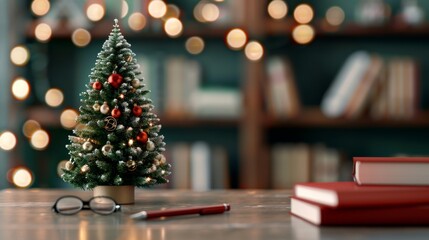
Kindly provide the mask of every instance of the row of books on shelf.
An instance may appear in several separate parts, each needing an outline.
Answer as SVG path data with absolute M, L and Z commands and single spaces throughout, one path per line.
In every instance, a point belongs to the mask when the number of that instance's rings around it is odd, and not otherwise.
M 155 57 L 143 57 L 138 60 L 141 67 L 143 77 L 148 88 L 151 92 L 148 96 L 152 99 L 156 112 L 167 116 L 181 118 L 189 116 L 193 116 L 203 118 L 237 118 L 241 115 L 242 98 L 240 90 L 221 86 L 217 87 L 204 87 L 202 82 L 203 70 L 201 63 L 195 60 L 189 59 L 184 56 L 171 56 L 161 60 Z
M 320 183 L 312 182 L 296 184 L 293 189 L 294 193 L 291 199 L 291 214 L 317 225 L 429 225 L 429 180 L 427 173 L 429 169 L 429 157 L 354 157 L 353 162 L 353 176 L 356 181 L 340 182 L 328 182 Z
M 323 97 L 321 104 L 321 111 L 329 118 L 347 118 L 351 119 L 366 116 L 377 119 L 406 119 L 414 117 L 419 109 L 419 73 L 416 60 L 408 57 L 399 57 L 384 59 L 377 54 L 373 54 L 363 51 L 359 51 L 350 55 L 345 61 Z M 282 117 L 294 117 L 300 114 L 302 107 L 291 64 L 289 60 L 279 57 L 273 57 L 267 61 L 267 69 L 268 85 L 265 93 L 268 112 L 273 116 Z
M 271 149 L 271 187 L 275 189 L 291 189 L 296 183 L 313 181 L 316 182 L 327 182 L 332 181 L 347 180 L 347 175 L 344 171 L 347 167 L 347 162 L 342 160 L 344 157 L 342 153 L 336 149 L 329 148 L 322 144 L 310 145 L 302 143 L 294 144 L 287 144 L 286 143 L 274 145 Z
M 205 142 L 198 142 L 192 143 L 178 142 L 170 145 L 167 153 L 166 153 L 172 166 L 172 174 L 170 178 L 170 182 L 167 187 L 175 189 L 189 189 L 197 191 L 206 191 L 212 189 L 227 189 L 231 187 L 229 163 L 227 150 L 223 146 L 217 145 L 211 145 Z

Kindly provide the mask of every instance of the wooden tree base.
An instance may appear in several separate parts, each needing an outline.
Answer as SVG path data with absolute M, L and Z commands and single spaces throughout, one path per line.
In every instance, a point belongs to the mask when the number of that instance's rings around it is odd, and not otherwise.
M 135 186 L 96 186 L 93 191 L 93 195 L 94 197 L 99 196 L 105 196 L 114 199 L 117 204 L 134 204 L 135 198 L 134 199 Z

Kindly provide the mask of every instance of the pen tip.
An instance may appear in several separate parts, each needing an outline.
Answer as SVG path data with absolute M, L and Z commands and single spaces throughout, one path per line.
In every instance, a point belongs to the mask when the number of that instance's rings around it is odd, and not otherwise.
M 147 218 L 147 214 L 144 210 L 143 212 L 140 212 L 130 215 L 130 218 L 135 219 L 139 219 L 143 220 Z

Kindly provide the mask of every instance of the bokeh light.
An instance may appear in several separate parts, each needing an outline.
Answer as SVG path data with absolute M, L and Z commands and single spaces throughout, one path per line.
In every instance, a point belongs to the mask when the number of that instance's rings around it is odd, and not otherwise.
M 19 167 L 19 168 L 14 169 L 12 175 L 12 182 L 16 187 L 23 188 L 28 188 L 33 183 L 33 179 L 32 174 L 29 169 L 23 167 Z
M 245 54 L 248 59 L 252 61 L 256 61 L 262 58 L 264 51 L 262 46 L 259 42 L 255 41 L 252 41 L 248 43 L 245 48 Z
M 13 64 L 18 65 L 16 66 L 21 66 L 25 65 L 28 61 L 30 57 L 30 55 L 29 50 L 25 47 L 21 45 L 20 45 L 13 48 L 12 49 L 10 53 L 10 58 Z
M 31 9 L 34 14 L 38 16 L 42 16 L 48 13 L 48 12 L 50 8 L 50 2 L 47 0 L 34 0 L 31 5 Z
M 63 169 L 65 169 L 65 166 L 68 161 L 69 160 L 63 160 L 59 162 L 57 166 L 57 172 L 58 176 L 62 177 L 60 176 L 64 173 Z
M 127 13 L 128 15 L 129 10 L 129 6 L 126 0 L 122 0 L 121 17 L 122 18 L 126 17 Z
M 72 41 L 76 46 L 80 47 L 84 47 L 88 45 L 90 43 L 91 39 L 91 34 L 86 30 L 82 28 L 79 28 L 75 30 L 72 35 Z
M 72 109 L 65 109 L 61 114 L 60 119 L 61 125 L 66 129 L 72 129 L 76 126 L 77 122 L 78 113 L 76 110 Z
M 188 38 L 185 44 L 186 49 L 189 53 L 193 54 L 197 54 L 201 53 L 204 49 L 204 41 L 202 38 L 195 36 Z
M 36 26 L 35 31 L 35 36 L 39 41 L 44 42 L 48 41 L 51 37 L 52 35 L 52 31 L 51 27 L 48 24 L 44 23 L 40 23 Z
M 201 10 L 201 17 L 207 22 L 212 22 L 216 21 L 219 18 L 220 12 L 219 8 L 215 4 L 211 3 L 206 3 L 202 5 Z
M 314 17 L 314 13 L 312 8 L 310 5 L 306 4 L 301 4 L 297 6 L 294 11 L 294 17 L 297 22 L 302 24 L 306 24 L 310 22 L 313 18 Z
M 200 22 L 205 22 L 205 20 L 202 16 L 202 8 L 204 5 L 204 3 L 203 2 L 199 2 L 194 8 L 193 13 L 195 19 Z
M 329 8 L 326 13 L 326 20 L 330 25 L 337 26 L 341 25 L 344 21 L 345 17 L 345 13 L 344 12 L 340 7 L 336 6 L 333 6 Z
M 143 14 L 139 12 L 135 12 L 130 15 L 128 19 L 128 24 L 130 28 L 134 31 L 139 31 L 143 29 L 146 25 L 146 18 Z
M 103 18 L 105 14 L 105 10 L 104 8 L 101 4 L 97 3 L 91 3 L 86 10 L 86 14 L 89 20 L 93 21 L 94 22 L 99 21 Z
M 270 2 L 267 9 L 270 16 L 271 17 L 274 19 L 280 19 L 284 18 L 287 14 L 288 8 L 286 2 L 282 0 L 274 0 Z
M 168 36 L 169 35 L 171 37 L 177 37 L 182 33 L 183 27 L 183 26 L 180 20 L 176 18 L 170 18 L 165 22 L 164 29 Z
M 32 147 L 37 150 L 41 150 L 45 149 L 48 145 L 50 140 L 49 135 L 45 130 L 39 129 L 40 130 L 36 130 L 32 135 L 30 141 Z
M 230 30 L 227 35 L 226 38 L 227 45 L 232 49 L 238 50 L 243 48 L 247 41 L 247 37 L 246 33 L 242 30 L 238 28 L 236 28 L 231 30 Z
M 62 104 L 64 97 L 63 93 L 60 89 L 54 88 L 52 88 L 48 90 L 45 95 L 45 100 L 46 104 L 52 107 L 56 107 Z
M 309 25 L 300 25 L 296 27 L 295 27 L 292 32 L 292 36 L 295 41 L 300 44 L 306 44 L 310 42 L 314 39 L 315 33 L 314 28 Z
M 30 90 L 30 86 L 28 82 L 28 81 L 23 78 L 19 77 L 14 80 L 11 87 L 12 95 L 18 100 L 25 100 L 29 96 Z
M 148 11 L 150 15 L 154 18 L 161 18 L 166 14 L 167 10 L 167 5 L 161 0 L 153 0 L 149 3 L 148 7 Z
M 39 123 L 37 121 L 33 120 L 29 119 L 31 120 L 28 120 L 23 124 L 22 131 L 25 137 L 26 136 L 27 138 L 31 138 L 32 134 L 37 130 L 41 129 L 41 127 Z
M 1 133 L 0 138 L 0 147 L 2 150 L 9 151 L 15 148 L 17 141 L 15 134 L 9 131 L 4 131 L 6 132 Z
M 162 18 L 165 21 L 170 18 L 179 18 L 180 14 L 180 8 L 173 4 L 167 4 L 167 10 L 165 14 Z

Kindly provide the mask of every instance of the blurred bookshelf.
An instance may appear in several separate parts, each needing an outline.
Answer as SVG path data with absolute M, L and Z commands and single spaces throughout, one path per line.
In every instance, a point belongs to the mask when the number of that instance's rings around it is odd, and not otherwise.
M 363 0 L 345 1 L 311 1 L 307 3 L 315 13 L 309 24 L 300 24 L 293 18 L 294 10 L 303 3 L 297 0 L 239 0 L 211 1 L 232 17 L 218 23 L 198 23 L 193 16 L 194 7 L 205 1 L 190 0 L 185 1 L 164 1 L 178 6 L 181 11 L 180 18 L 186 26 L 179 37 L 169 38 L 162 29 L 162 20 L 148 18 L 147 27 L 141 31 L 133 31 L 126 26 L 125 20 L 121 21 L 122 32 L 138 57 L 150 89 L 155 88 L 155 109 L 161 121 L 167 146 L 173 148 L 167 154 L 177 166 L 178 161 L 175 152 L 182 156 L 190 156 L 193 149 L 206 159 L 205 169 L 212 153 L 216 151 L 216 158 L 223 162 L 211 176 L 218 175 L 229 180 L 223 185 L 216 183 L 217 188 L 288 188 L 293 180 L 282 178 L 282 174 L 290 173 L 290 168 L 304 169 L 301 173 L 307 177 L 298 180 L 345 180 L 351 178 L 351 157 L 359 155 L 429 155 L 429 110 L 429 85 L 425 80 L 429 74 L 428 45 L 429 25 L 427 17 L 419 24 L 406 24 L 398 16 L 403 7 L 400 0 L 373 1 L 390 7 L 389 12 L 370 23 L 357 21 L 356 10 L 371 2 Z M 328 117 L 321 107 L 324 98 L 349 56 L 360 50 L 382 56 L 384 63 L 396 58 L 411 59 L 417 63 L 418 76 L 415 113 L 402 117 L 387 117 L 375 118 L 368 115 L 367 110 L 352 117 Z M 28 23 L 23 34 L 24 42 L 33 50 L 48 58 L 48 66 L 45 70 L 51 85 L 63 89 L 66 97 L 62 106 L 76 108 L 79 103 L 79 93 L 88 81 L 87 76 L 104 41 L 112 26 L 111 16 L 92 24 L 88 31 L 91 36 L 90 45 L 79 49 L 69 41 L 74 29 L 64 20 L 59 21 L 48 42 L 38 42 L 35 36 L 35 29 L 42 20 L 28 12 Z M 65 144 L 70 130 L 64 130 L 59 120 L 61 109 L 44 106 L 40 93 L 25 101 L 26 110 L 23 118 L 37 120 L 43 126 L 56 132 L 51 140 L 55 145 L 35 154 L 36 158 L 51 158 L 44 161 L 51 171 L 56 171 L 58 160 L 68 158 L 65 149 L 60 152 L 61 144 Z M 247 59 L 243 50 L 234 51 L 227 47 L 225 38 L 232 28 L 239 28 L 245 31 L 249 42 L 255 40 L 263 45 L 264 57 L 255 61 Z M 294 100 L 290 100 L 291 92 L 276 92 L 282 100 L 270 99 L 279 88 L 271 82 L 270 70 L 271 60 L 278 57 L 286 60 L 293 75 Z M 188 75 L 179 78 L 175 69 L 186 69 L 195 79 L 187 83 L 193 86 L 198 93 L 192 98 L 189 92 L 183 91 L 179 94 L 169 94 L 172 79 L 189 80 Z M 288 11 L 286 17 L 274 20 L 266 10 L 272 1 L 287 3 Z M 187 39 L 193 36 L 204 38 L 204 52 L 194 55 L 186 51 L 184 46 Z M 342 22 L 336 25 L 328 24 L 325 13 L 335 5 L 346 15 Z M 309 25 L 312 32 L 308 42 L 300 43 L 294 36 L 294 31 L 300 25 Z M 220 107 L 208 112 L 200 113 L 207 105 L 199 105 L 201 96 L 222 101 Z M 33 85 L 39 80 L 33 66 L 37 60 L 32 59 L 23 71 Z M 34 186 L 65 187 L 57 177 L 55 181 L 44 179 L 36 180 Z M 192 178 L 180 183 L 173 183 L 167 187 L 191 188 Z M 32 161 L 31 148 L 28 144 L 20 147 Z M 418 1 L 419 8 L 429 13 L 429 3 Z M 285 105 L 285 101 L 291 101 L 296 104 L 285 110 L 277 111 Z M 35 162 L 26 164 L 40 175 Z M 136 1 L 143 7 L 150 1 Z M 191 175 L 189 168 L 177 168 Z M 301 161 L 288 165 L 283 161 Z M 166 102 L 181 104 L 173 107 Z M 279 108 L 272 109 L 276 100 Z M 187 166 L 193 161 L 188 157 Z M 324 174 L 319 169 L 327 169 Z M 208 105 L 213 106 L 212 100 Z

